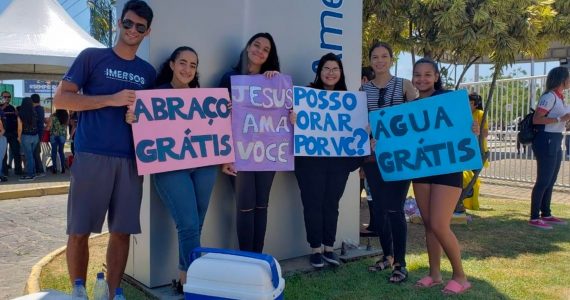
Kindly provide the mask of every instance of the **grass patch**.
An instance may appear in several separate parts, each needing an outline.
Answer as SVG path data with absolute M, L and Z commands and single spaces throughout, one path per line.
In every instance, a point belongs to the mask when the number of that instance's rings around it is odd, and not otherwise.
M 529 201 L 481 199 L 482 211 L 472 211 L 473 221 L 466 225 L 453 225 L 453 229 L 460 241 L 465 272 L 474 286 L 468 293 L 453 298 L 460 299 L 570 299 L 570 231 L 568 226 L 558 226 L 552 231 L 543 231 L 526 225 L 529 211 Z M 428 273 L 428 260 L 424 242 L 424 234 L 422 225 L 409 224 L 407 260 L 409 273 L 408 282 L 398 285 L 388 283 L 389 271 L 370 273 L 365 269 L 375 261 L 370 259 L 345 264 L 336 269 L 329 269 L 309 274 L 294 275 L 286 279 L 285 298 L 292 299 L 432 299 L 442 298 L 441 287 L 424 290 L 414 288 L 414 283 Z M 552 208 L 556 215 L 570 219 L 570 206 L 561 204 L 553 204 Z M 442 270 L 445 281 L 451 278 L 451 267 L 447 260 L 442 258 Z M 373 245 L 379 247 L 378 241 L 374 238 Z
M 41 290 L 50 289 L 61 291 L 70 294 L 72 289 L 68 274 L 65 251 L 55 258 L 43 268 L 40 277 L 40 286 Z M 97 272 L 103 271 L 105 261 L 106 249 L 108 242 L 108 233 L 107 234 L 91 239 L 89 244 L 90 256 L 87 277 L 87 284 L 86 286 L 88 294 L 91 299 Z M 125 295 L 127 299 L 153 299 L 145 297 L 144 293 L 130 285 L 123 282 L 121 285 L 123 287 Z
M 453 229 L 460 241 L 464 266 L 470 281 L 474 284 L 472 290 L 453 299 L 570 299 L 570 226 L 556 226 L 554 230 L 544 231 L 527 226 L 530 201 L 499 200 L 483 198 L 481 211 L 470 211 L 474 221 L 466 225 L 453 225 Z M 294 275 L 286 278 L 285 298 L 291 299 L 442 299 L 441 286 L 426 290 L 419 290 L 413 287 L 414 283 L 428 273 L 428 261 L 424 243 L 424 234 L 422 225 L 410 224 L 408 228 L 408 251 L 407 259 L 409 274 L 408 282 L 398 285 L 388 284 L 389 272 L 367 273 L 367 266 L 373 263 L 373 258 L 345 264 L 336 269 L 326 269 L 315 273 Z M 61 290 L 70 293 L 71 287 L 68 278 L 65 254 L 61 254 L 46 266 L 41 275 L 41 288 Z M 103 268 L 108 237 L 104 236 L 90 241 L 90 261 L 88 273 L 88 292 L 91 292 L 97 272 Z M 127 299 L 147 299 L 142 292 L 123 282 Z M 553 204 L 552 208 L 557 216 L 570 219 L 570 205 Z M 442 270 L 445 281 L 451 278 L 451 268 L 447 260 L 442 258 Z M 372 245 L 379 248 L 378 239 L 372 239 Z M 367 244 L 364 238 L 360 243 Z

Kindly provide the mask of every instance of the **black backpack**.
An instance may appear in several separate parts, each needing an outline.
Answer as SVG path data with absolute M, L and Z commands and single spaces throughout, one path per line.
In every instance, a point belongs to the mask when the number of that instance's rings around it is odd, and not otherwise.
M 518 127 L 517 140 L 520 144 L 526 145 L 531 144 L 536 134 L 537 130 L 533 123 L 534 109 L 531 108 L 529 113 L 518 123 Z
M 534 109 L 530 108 L 530 112 L 518 123 L 518 127 L 517 140 L 520 144 L 525 145 L 531 144 L 537 132 L 544 129 L 544 125 L 533 125 L 533 118 L 535 111 Z M 554 105 L 550 109 L 546 115 L 547 116 L 556 104 L 556 96 L 555 98 Z

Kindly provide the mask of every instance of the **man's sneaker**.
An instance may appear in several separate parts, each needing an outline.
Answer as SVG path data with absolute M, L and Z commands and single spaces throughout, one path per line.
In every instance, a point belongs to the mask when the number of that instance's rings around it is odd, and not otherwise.
M 333 265 L 338 266 L 340 265 L 339 259 L 337 255 L 332 251 L 324 251 L 323 258 L 325 261 Z
M 527 223 L 531 226 L 542 229 L 553 229 L 553 227 L 542 220 L 540 219 L 533 219 L 535 220 L 531 220 Z
M 8 181 L 8 180 L 7 176 L 0 176 L 0 182 L 4 182 Z
M 317 268 L 321 268 L 324 266 L 323 255 L 320 253 L 314 253 L 310 255 L 310 262 L 313 267 Z
M 541 220 L 548 224 L 553 225 L 565 225 L 568 223 L 565 221 L 560 219 L 553 216 L 548 216 L 550 217 L 542 217 Z
M 35 177 L 37 178 L 44 177 L 46 176 L 45 172 L 39 172 L 41 173 L 36 173 Z
M 32 181 L 36 178 L 32 176 L 28 176 L 26 175 L 21 177 L 20 177 L 19 181 L 21 182 L 28 181 Z

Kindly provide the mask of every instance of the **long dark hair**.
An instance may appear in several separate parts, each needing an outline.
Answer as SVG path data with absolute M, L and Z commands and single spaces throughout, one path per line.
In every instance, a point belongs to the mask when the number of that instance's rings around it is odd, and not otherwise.
M 247 66 L 248 60 L 247 53 L 247 49 L 253 42 L 255 40 L 260 37 L 265 38 L 270 41 L 270 51 L 268 56 L 266 62 L 262 64 L 260 71 L 260 75 L 267 71 L 280 71 L 280 65 L 275 42 L 273 38 L 268 32 L 264 32 L 255 34 L 251 37 L 244 48 L 241 52 L 240 57 L 238 63 L 234 66 L 234 70 L 240 73 L 240 74 L 244 74 L 244 69 L 247 73 Z
M 429 64 L 433 67 L 434 71 L 434 73 L 438 75 L 438 79 L 434 84 L 434 88 L 436 91 L 441 90 L 443 90 L 443 85 L 440 72 L 437 63 L 430 59 L 426 58 L 422 58 L 417 61 L 414 64 L 413 70 L 415 71 L 416 66 L 420 64 Z
M 173 72 L 170 66 L 170 62 L 174 63 L 176 59 L 177 59 L 181 52 L 186 51 L 193 52 L 198 59 L 198 54 L 193 48 L 186 46 L 182 46 L 175 49 L 170 56 L 161 66 L 155 82 L 155 86 L 159 86 L 163 84 L 171 82 L 173 76 Z M 195 76 L 192 81 L 189 82 L 188 87 L 193 88 L 200 88 L 198 72 L 196 72 Z M 199 61 L 197 59 L 197 64 Z
M 343 91 L 347 90 L 343 65 L 341 59 L 333 53 L 328 53 L 321 57 L 318 65 L 314 81 L 309 85 L 314 88 L 323 89 L 324 85 L 321 78 L 321 74 L 324 64 L 329 61 L 334 61 L 338 63 L 341 73 L 340 80 L 334 85 L 334 90 Z
M 18 114 L 24 126 L 28 128 L 36 126 L 35 122 L 36 122 L 35 110 L 34 109 L 32 100 L 30 97 L 27 97 L 23 98 L 22 103 L 19 110 L 18 109 Z
M 550 70 L 547 76 L 546 85 L 546 89 L 545 93 L 552 91 L 561 85 L 570 77 L 570 73 L 568 69 L 568 68 L 560 66 L 554 68 Z
M 69 118 L 69 114 L 67 110 L 61 109 L 57 109 L 54 113 L 54 115 L 58 120 L 61 125 L 66 126 L 68 125 Z

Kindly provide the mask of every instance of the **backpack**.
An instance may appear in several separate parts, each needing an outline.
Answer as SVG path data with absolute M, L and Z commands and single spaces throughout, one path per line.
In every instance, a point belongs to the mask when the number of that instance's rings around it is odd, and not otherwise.
M 533 125 L 533 118 L 535 111 L 534 109 L 530 108 L 530 112 L 518 123 L 518 127 L 517 140 L 520 144 L 525 145 L 531 144 L 535 136 L 538 131 L 544 128 L 544 125 Z M 556 96 L 555 98 L 554 105 L 550 109 L 546 115 L 547 116 L 556 104 Z
M 534 109 L 531 108 L 529 113 L 518 123 L 518 128 L 519 130 L 517 134 L 517 140 L 520 144 L 525 145 L 531 144 L 536 134 L 537 130 L 533 123 Z

